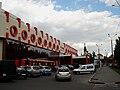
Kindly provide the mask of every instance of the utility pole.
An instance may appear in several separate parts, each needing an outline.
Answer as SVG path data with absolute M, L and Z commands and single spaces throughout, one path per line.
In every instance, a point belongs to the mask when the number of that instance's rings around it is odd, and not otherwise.
M 114 57 L 113 44 L 113 36 L 112 38 L 110 34 L 107 35 L 110 37 L 111 41 L 111 47 L 112 59 L 112 66 L 114 66 Z M 117 34 L 114 35 L 114 36 L 115 37 Z
M 115 0 L 119 7 L 120 7 L 120 2 L 119 4 L 118 0 Z
M 98 44 L 95 45 L 98 47 L 98 60 L 100 60 L 100 47 L 101 45 L 102 47 L 102 44 L 100 44 L 100 46 Z

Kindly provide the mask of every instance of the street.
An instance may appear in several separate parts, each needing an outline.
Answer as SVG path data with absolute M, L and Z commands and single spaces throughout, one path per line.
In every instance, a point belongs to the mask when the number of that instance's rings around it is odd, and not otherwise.
M 0 82 L 0 89 L 3 90 L 109 90 L 107 89 L 112 90 L 120 90 L 120 84 L 109 83 L 103 84 L 98 84 L 88 83 L 88 81 L 93 74 L 84 74 L 80 75 L 74 75 L 72 76 L 72 80 L 70 81 L 64 80 L 56 81 L 54 77 L 54 75 L 50 76 L 42 76 L 35 78 L 29 78 L 26 80 L 14 80 L 11 82 Z
M 0 83 L 0 89 L 3 90 L 81 90 L 79 89 L 84 90 L 92 90 L 92 89 L 94 85 L 95 84 L 92 84 L 88 83 L 89 78 L 94 74 L 85 74 L 83 75 L 73 75 L 72 80 L 70 81 L 63 80 L 61 81 L 56 81 L 53 75 L 51 76 L 41 76 L 37 78 L 29 78 L 26 80 L 13 80 L 13 82 L 4 83 Z

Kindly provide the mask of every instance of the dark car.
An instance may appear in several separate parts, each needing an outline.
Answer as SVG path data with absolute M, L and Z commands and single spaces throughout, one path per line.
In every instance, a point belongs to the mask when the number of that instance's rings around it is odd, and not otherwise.
M 16 76 L 16 66 L 14 61 L 10 60 L 0 60 L 0 81 L 12 81 Z
M 17 72 L 16 79 L 27 79 L 27 71 L 22 67 L 17 67 L 17 71 L 15 72 Z

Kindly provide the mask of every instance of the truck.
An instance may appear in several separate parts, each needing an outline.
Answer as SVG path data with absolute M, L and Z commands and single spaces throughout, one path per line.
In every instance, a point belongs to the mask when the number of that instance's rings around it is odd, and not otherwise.
M 0 81 L 12 81 L 16 76 L 16 68 L 15 61 L 11 60 L 0 60 Z

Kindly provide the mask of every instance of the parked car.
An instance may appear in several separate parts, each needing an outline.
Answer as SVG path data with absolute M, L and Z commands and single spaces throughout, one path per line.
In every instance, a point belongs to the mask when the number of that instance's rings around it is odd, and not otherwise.
M 16 74 L 16 79 L 27 79 L 27 70 L 26 72 L 25 68 L 21 67 L 17 67 L 17 72 L 16 70 L 17 74 L 16 72 L 17 76 Z
M 70 80 L 71 82 L 71 79 L 72 75 L 70 70 L 68 69 L 70 68 L 65 67 L 61 67 L 59 68 L 58 69 L 56 73 L 55 72 L 55 77 L 56 81 L 59 80 Z
M 94 73 L 95 72 L 95 68 L 94 64 L 85 64 L 87 65 L 82 65 L 78 68 L 73 70 L 73 73 L 77 74 L 86 73 Z
M 67 65 L 67 67 L 71 70 L 75 69 L 74 68 L 74 66 L 72 65 Z
M 16 76 L 16 66 L 14 61 L 10 60 L 0 60 L 0 81 L 12 81 Z
M 40 66 L 40 71 L 41 75 L 51 75 L 52 74 L 52 70 L 51 67 L 47 66 Z
M 82 65 L 80 64 L 72 64 L 72 65 L 74 68 L 75 69 L 80 67 Z
M 60 66 L 54 66 L 50 69 L 52 69 L 52 72 L 56 72 L 59 67 Z
M 35 77 L 40 76 L 40 67 L 38 66 L 26 66 L 24 67 L 27 71 L 28 77 Z

